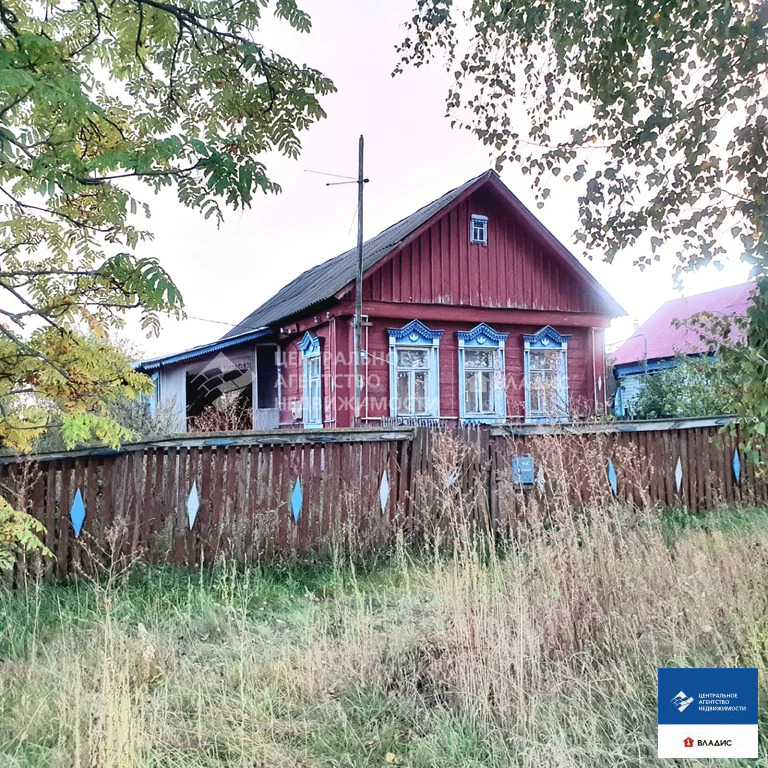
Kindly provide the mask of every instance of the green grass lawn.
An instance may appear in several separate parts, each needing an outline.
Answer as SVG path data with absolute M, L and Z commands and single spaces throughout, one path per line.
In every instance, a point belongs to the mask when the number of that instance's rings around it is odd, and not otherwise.
M 658 666 L 759 666 L 763 714 L 760 761 L 719 761 L 733 766 L 764 765 L 768 738 L 765 663 L 768 656 L 768 518 L 766 511 L 744 511 L 679 521 L 674 514 L 639 516 L 609 507 L 584 516 L 563 515 L 551 525 L 530 519 L 515 544 L 489 550 L 461 526 L 445 535 L 441 554 L 412 556 L 404 549 L 353 563 L 341 557 L 314 564 L 240 568 L 224 564 L 200 574 L 138 564 L 109 581 L 37 586 L 0 593 L 0 766 L 188 767 L 387 766 L 474 768 L 670 765 L 656 759 L 656 670 Z

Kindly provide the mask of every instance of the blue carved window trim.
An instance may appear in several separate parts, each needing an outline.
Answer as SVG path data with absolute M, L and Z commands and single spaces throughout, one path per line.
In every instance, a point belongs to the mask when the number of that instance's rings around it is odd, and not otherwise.
M 470 244 L 479 244 L 487 246 L 488 242 L 488 217 L 480 214 L 472 214 L 470 218 Z
M 302 414 L 304 428 L 323 428 L 322 372 L 322 364 L 320 344 L 318 337 L 307 332 L 297 346 L 302 354 Z
M 388 329 L 389 343 L 390 378 L 390 417 L 395 418 L 439 418 L 439 343 L 444 331 L 433 331 L 418 320 L 413 320 L 400 329 Z M 416 377 L 422 373 L 411 367 L 400 366 L 399 351 L 418 350 L 426 353 L 426 367 L 422 370 L 426 375 L 424 409 L 415 409 L 416 399 L 415 395 Z M 403 374 L 403 378 L 407 383 L 409 393 L 407 402 L 409 406 L 407 412 L 398 401 L 398 373 Z
M 570 335 L 563 335 L 550 326 L 546 326 L 534 334 L 524 336 L 525 409 L 527 422 L 542 422 L 565 421 L 569 420 L 569 396 L 568 385 L 567 352 Z M 557 367 L 552 375 L 537 359 L 543 351 L 550 352 L 557 352 Z M 537 383 L 536 391 L 532 391 L 532 375 Z M 541 406 L 542 395 L 550 401 Z M 546 378 L 551 378 L 551 386 L 546 387 Z
M 497 332 L 485 323 L 481 323 L 471 330 L 457 333 L 459 362 L 459 412 L 461 420 L 479 423 L 494 423 L 503 422 L 506 417 L 505 344 L 509 334 Z M 494 363 L 492 368 L 484 369 L 490 373 L 492 382 L 491 406 L 489 410 L 468 407 L 466 389 L 467 371 L 467 350 L 488 350 L 493 350 Z M 469 371 L 475 371 L 479 373 L 483 370 L 470 365 Z M 476 374 L 476 378 L 482 379 L 482 376 Z
M 150 415 L 154 416 L 157 410 L 160 400 L 161 395 L 160 388 L 160 376 L 159 371 L 155 371 L 150 376 L 153 386 L 152 392 L 146 395 L 141 396 L 140 401 L 146 403 L 147 408 Z

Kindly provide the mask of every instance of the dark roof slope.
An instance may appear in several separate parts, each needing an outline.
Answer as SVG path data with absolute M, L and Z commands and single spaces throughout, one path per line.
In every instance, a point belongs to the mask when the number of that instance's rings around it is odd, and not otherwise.
M 237 326 L 221 338 L 225 339 L 255 328 L 276 323 L 332 297 L 355 279 L 357 270 L 357 248 L 355 247 L 306 271 L 285 286 L 275 295 L 247 317 Z M 491 171 L 487 171 L 454 189 L 383 231 L 363 244 L 363 267 L 365 271 L 390 252 L 407 236 L 477 183 L 490 177 Z
M 357 269 L 357 249 L 353 248 L 306 271 L 285 286 L 269 300 L 245 318 L 234 328 L 223 336 L 222 340 L 265 326 L 270 326 L 330 299 L 355 280 Z M 518 211 L 566 258 L 577 271 L 595 287 L 604 299 L 613 316 L 625 314 L 623 309 L 615 302 L 583 266 L 538 220 L 506 187 L 493 170 L 489 170 L 471 179 L 386 229 L 363 244 L 363 269 L 364 273 L 390 253 L 406 238 L 429 220 L 474 188 L 482 186 L 485 182 L 492 181 L 499 185 Z

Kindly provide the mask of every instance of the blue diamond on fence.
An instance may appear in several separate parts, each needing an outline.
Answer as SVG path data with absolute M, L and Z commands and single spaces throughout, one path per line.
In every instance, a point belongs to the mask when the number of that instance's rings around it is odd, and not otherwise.
M 614 496 L 618 496 L 618 486 L 617 475 L 613 464 L 610 458 L 608 461 L 607 469 L 608 479 Z
M 379 497 L 382 513 L 386 512 L 389 497 L 390 489 L 387 473 L 385 469 L 382 476 L 379 492 Z
M 732 464 L 734 476 L 737 483 L 740 481 L 741 465 L 738 449 L 734 449 Z
M 294 521 L 297 524 L 300 515 L 303 501 L 303 494 L 302 492 L 300 479 L 298 477 L 291 496 L 291 504 Z
M 194 482 L 187 503 L 187 508 L 189 527 L 190 531 L 193 528 L 197 515 L 199 507 L 199 498 L 196 486 L 196 482 Z
M 81 492 L 81 491 L 78 487 L 70 512 L 70 518 L 73 526 L 75 537 L 79 537 L 85 518 L 85 508 Z
M 677 492 L 679 493 L 681 488 L 682 478 L 683 473 L 682 470 L 681 458 L 679 456 L 676 466 L 674 475 L 675 479 Z

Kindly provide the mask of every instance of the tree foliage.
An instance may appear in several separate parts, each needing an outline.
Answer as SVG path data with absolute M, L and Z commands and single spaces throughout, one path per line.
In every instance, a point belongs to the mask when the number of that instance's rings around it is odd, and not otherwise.
M 701 338 L 709 344 L 711 350 L 716 352 L 720 362 L 737 386 L 738 392 L 733 404 L 733 413 L 737 414 L 744 427 L 744 446 L 749 457 L 766 469 L 765 457 L 768 446 L 768 279 L 760 279 L 757 284 L 754 302 L 745 316 L 701 317 L 693 318 L 693 322 L 698 326 Z M 741 339 L 740 343 L 730 343 L 734 338 Z
M 261 158 L 270 151 L 297 157 L 300 131 L 325 115 L 318 99 L 334 87 L 322 74 L 275 52 L 257 37 L 263 14 L 271 11 L 300 33 L 310 30 L 310 18 L 291 0 L 63 0 L 0 0 L 0 443 L 7 449 L 29 451 L 52 424 L 67 446 L 95 438 L 115 445 L 132 433 L 114 417 L 115 408 L 149 390 L 150 380 L 134 371 L 124 353 L 108 340 L 128 310 L 136 309 L 147 332 L 158 332 L 161 312 L 181 313 L 182 299 L 170 277 L 156 260 L 141 256 L 139 246 L 152 236 L 140 221 L 151 213 L 141 194 L 172 190 L 180 203 L 220 221 L 223 206 L 249 206 L 257 192 L 276 192 L 279 186 L 269 178 Z M 37 538 L 35 522 L 0 498 L 0 568 Z
M 749 345 L 723 351 L 741 369 L 749 393 L 740 402 L 743 413 L 761 432 L 752 432 L 757 441 L 765 436 L 768 413 L 768 178 L 768 5 L 762 0 L 534 0 L 472 0 L 467 11 L 459 11 L 452 0 L 418 0 L 401 45 L 399 70 L 441 57 L 456 78 L 447 95 L 447 110 L 455 124 L 472 132 L 490 147 L 499 167 L 510 161 L 532 176 L 540 207 L 549 196 L 552 178 L 580 183 L 578 238 L 589 255 L 601 254 L 609 262 L 627 248 L 641 267 L 671 252 L 677 253 L 677 270 L 699 267 L 738 253 L 751 264 L 761 286 L 754 308 L 749 312 Z
M 257 39 L 262 15 L 271 11 L 301 33 L 310 30 L 310 18 L 291 0 L 244 2 L 237 0 L 79 0 L 38 3 L 21 0 L 0 0 L 0 296 L 0 440 L 6 445 L 27 449 L 55 413 L 70 444 L 93 436 L 114 444 L 126 434 L 109 418 L 105 404 L 146 391 L 148 380 L 132 371 L 125 356 L 110 347 L 107 339 L 129 309 L 136 309 L 147 332 L 157 332 L 161 312 L 181 312 L 182 297 L 159 263 L 136 252 L 152 234 L 141 223 L 151 213 L 141 195 L 171 189 L 180 203 L 220 220 L 223 206 L 249 206 L 257 192 L 276 192 L 279 186 L 268 177 L 262 158 L 269 151 L 297 157 L 300 131 L 325 115 L 318 99 L 333 90 L 333 83 L 316 71 L 282 56 Z
M 725 362 L 706 357 L 682 358 L 675 367 L 664 369 L 649 375 L 646 382 L 632 405 L 632 410 L 637 418 L 644 419 L 716 416 L 735 413 L 739 392 L 738 381 L 734 380 L 733 371 Z
M 38 536 L 44 531 L 43 525 L 28 513 L 13 508 L 4 498 L 0 497 L 0 571 L 8 570 L 15 564 L 17 556 L 22 553 L 36 552 L 42 556 L 51 556 L 50 552 Z
M 698 266 L 727 253 L 730 237 L 738 237 L 743 252 L 762 263 L 768 260 L 768 180 L 764 171 L 768 148 L 768 48 L 766 41 L 768 6 L 761 0 L 649 0 L 643 3 L 620 0 L 474 0 L 468 12 L 469 46 L 460 45 L 462 29 L 453 0 L 419 0 L 401 49 L 404 64 L 420 65 L 434 55 L 444 55 L 456 78 L 446 100 L 453 118 L 492 148 L 500 165 L 510 159 L 535 176 L 534 184 L 541 201 L 549 196 L 546 180 L 554 176 L 582 182 L 585 194 L 580 198 L 581 238 L 589 251 L 603 253 L 609 260 L 628 246 L 648 244 L 648 251 L 637 258 L 643 264 L 675 245 L 683 266 Z

